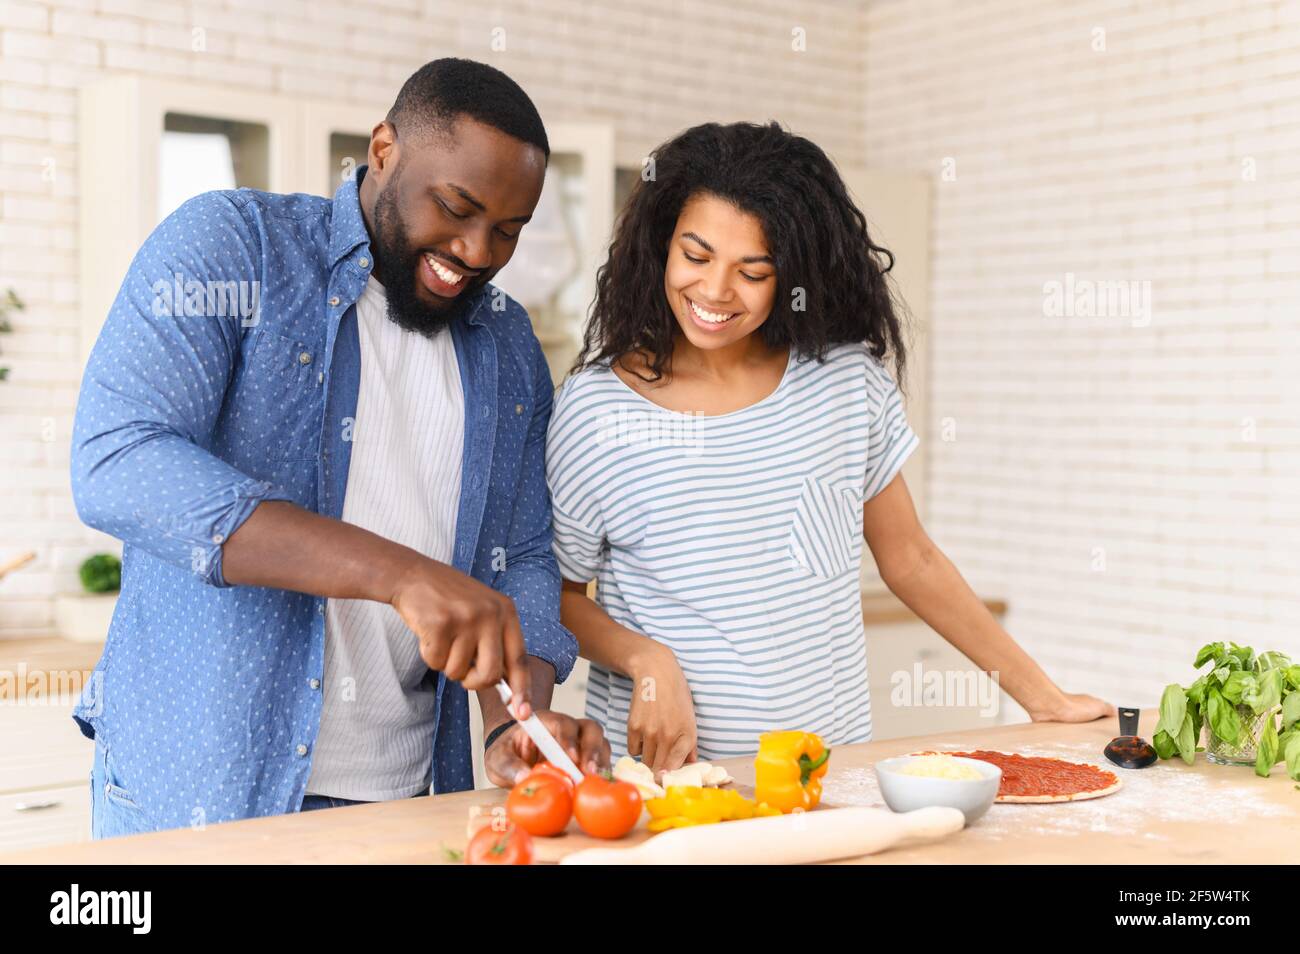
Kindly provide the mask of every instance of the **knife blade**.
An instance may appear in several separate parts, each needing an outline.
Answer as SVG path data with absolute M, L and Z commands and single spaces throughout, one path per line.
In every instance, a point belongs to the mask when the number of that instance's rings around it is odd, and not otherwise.
M 524 720 L 519 720 L 519 724 L 548 761 L 565 772 L 578 784 L 583 781 L 584 775 L 534 713 Z M 496 684 L 496 688 L 503 702 L 509 711 L 513 693 L 504 678 Z

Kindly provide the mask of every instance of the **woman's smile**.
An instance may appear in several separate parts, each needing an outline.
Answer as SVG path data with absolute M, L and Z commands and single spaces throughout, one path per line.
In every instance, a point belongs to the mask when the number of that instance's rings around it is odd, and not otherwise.
M 688 296 L 682 295 L 687 304 L 687 310 L 697 327 L 708 332 L 714 332 L 727 326 L 731 321 L 740 316 L 744 312 L 717 310 L 707 308 Z

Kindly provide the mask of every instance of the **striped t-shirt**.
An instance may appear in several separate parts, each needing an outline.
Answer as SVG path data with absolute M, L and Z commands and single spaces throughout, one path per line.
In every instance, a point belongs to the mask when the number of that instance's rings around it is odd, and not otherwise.
M 695 708 L 700 759 L 753 755 L 760 732 L 776 729 L 816 731 L 829 745 L 867 741 L 872 736 L 865 639 L 861 614 L 859 565 L 863 555 L 862 504 L 889 484 L 917 443 L 894 382 L 864 344 L 832 347 L 824 363 L 792 357 L 775 392 L 737 412 L 710 416 L 666 410 L 635 392 L 607 366 L 591 367 L 566 379 L 557 398 L 548 435 L 547 468 L 554 513 L 554 547 L 563 577 L 581 582 L 597 579 L 597 601 L 615 621 L 671 647 L 689 683 Z M 633 685 L 627 677 L 592 664 L 586 714 L 603 725 L 616 757 L 626 752 L 626 727 Z

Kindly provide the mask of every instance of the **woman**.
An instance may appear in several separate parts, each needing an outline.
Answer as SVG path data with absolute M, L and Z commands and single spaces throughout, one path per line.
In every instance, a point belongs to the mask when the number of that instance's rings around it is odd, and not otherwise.
M 557 397 L 548 438 L 548 478 L 553 498 L 556 552 L 563 577 L 562 619 L 591 663 L 587 712 L 604 726 L 615 754 L 638 755 L 658 772 L 691 761 L 753 754 L 760 732 L 785 727 L 817 732 L 830 745 L 869 741 L 872 725 L 858 572 L 865 539 L 890 590 L 981 668 L 992 671 L 1035 720 L 1086 721 L 1114 712 L 1102 699 L 1063 693 L 1002 628 L 921 528 L 900 469 L 918 441 L 905 420 L 898 389 L 882 361 L 889 357 L 901 381 L 906 351 L 886 276 L 893 256 L 875 244 L 832 163 L 817 146 L 772 124 L 698 125 L 659 148 L 621 217 L 597 289 L 583 350 Z M 596 602 L 585 594 L 597 578 Z

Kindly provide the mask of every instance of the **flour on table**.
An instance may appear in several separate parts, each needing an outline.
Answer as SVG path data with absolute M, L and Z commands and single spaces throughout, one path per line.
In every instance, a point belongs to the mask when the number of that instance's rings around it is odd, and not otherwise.
M 1143 770 L 1126 770 L 1110 766 L 1091 743 L 1064 743 L 1055 745 L 1016 747 L 1017 754 L 1053 758 L 1098 765 L 1113 771 L 1124 783 L 1116 793 L 1099 798 L 1072 802 L 1033 804 L 995 803 L 971 829 L 995 840 L 1022 834 L 1064 834 L 1095 831 L 1165 841 L 1170 839 L 1158 829 L 1164 822 L 1204 822 L 1211 825 L 1228 816 L 1291 817 L 1294 813 L 1239 784 L 1243 773 L 1254 778 L 1251 767 L 1222 767 L 1222 780 L 1191 772 L 1180 759 L 1162 760 Z M 874 768 L 832 769 L 823 780 L 823 802 L 831 805 L 887 807 L 881 795 Z M 927 747 L 935 751 L 969 751 L 971 746 L 949 745 Z

